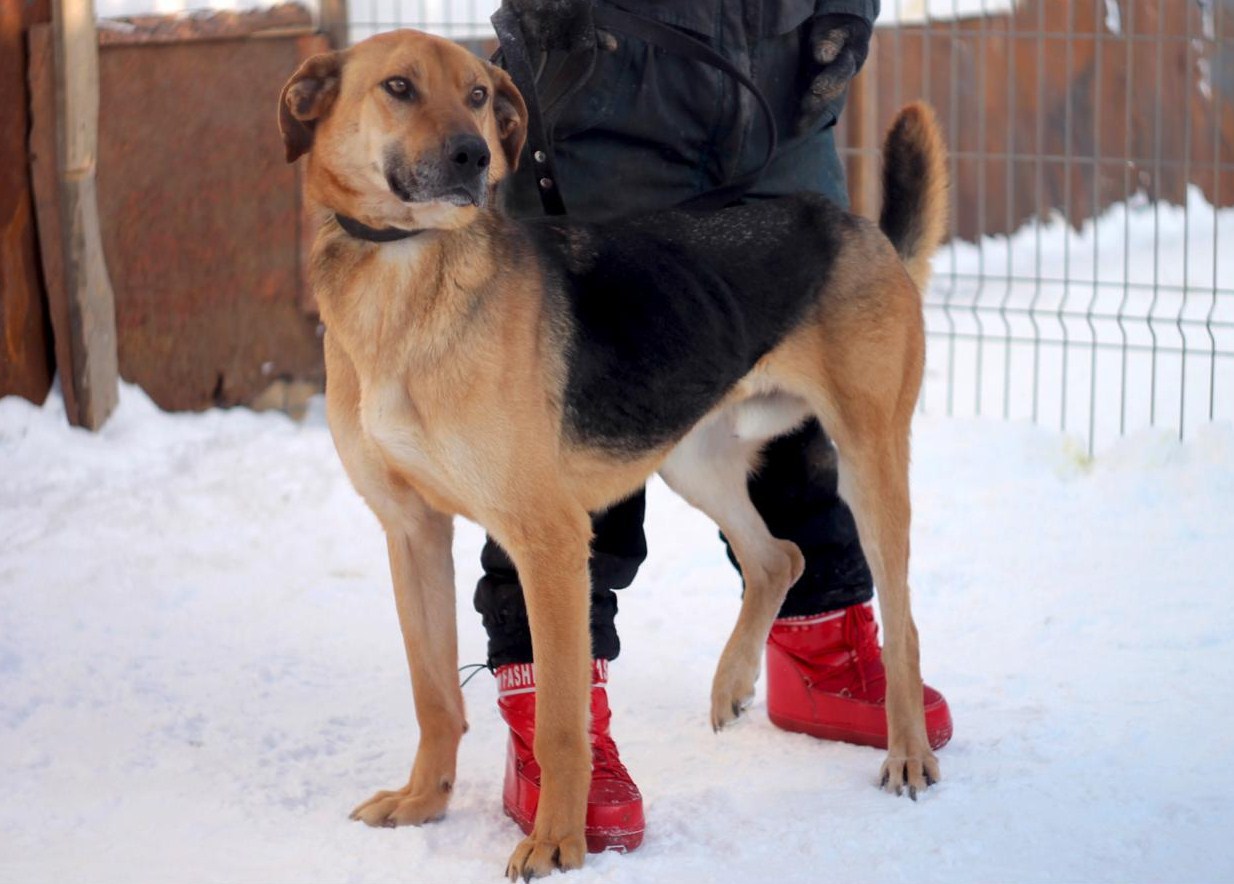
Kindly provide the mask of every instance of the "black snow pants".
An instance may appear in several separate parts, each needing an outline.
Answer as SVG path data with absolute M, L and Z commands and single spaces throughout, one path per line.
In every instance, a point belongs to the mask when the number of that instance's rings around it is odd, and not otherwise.
M 671 207 L 758 167 L 766 151 L 765 126 L 750 97 L 718 69 L 647 45 L 634 37 L 619 35 L 617 50 L 599 52 L 593 74 L 577 89 L 555 121 L 554 140 L 558 182 L 570 216 L 591 221 Z M 821 118 L 814 130 L 794 136 L 793 124 L 804 85 L 809 18 L 819 12 L 847 12 L 873 18 L 878 12 L 875 0 L 801 0 L 698 3 L 621 0 L 624 8 L 662 21 L 704 40 L 749 74 L 773 106 L 782 146 L 744 202 L 804 191 L 819 192 L 846 206 L 845 176 L 836 149 L 833 128 L 843 100 Z M 870 600 L 873 592 L 871 575 L 862 552 L 852 514 L 838 496 L 834 451 L 818 423 L 811 421 L 800 430 L 769 444 L 762 469 L 749 481 L 750 496 L 775 536 L 794 541 L 804 553 L 807 570 L 785 599 L 780 616 L 817 614 Z M 617 591 L 630 585 L 648 552 L 643 527 L 645 500 L 643 492 L 595 516 L 591 564 L 591 624 L 593 656 L 613 660 L 621 649 L 616 629 Z M 490 539 L 482 553 L 483 574 L 473 600 L 489 634 L 489 667 L 533 660 L 528 621 L 518 574 L 508 556 Z M 543 214 L 527 158 L 502 194 L 508 212 L 518 218 Z

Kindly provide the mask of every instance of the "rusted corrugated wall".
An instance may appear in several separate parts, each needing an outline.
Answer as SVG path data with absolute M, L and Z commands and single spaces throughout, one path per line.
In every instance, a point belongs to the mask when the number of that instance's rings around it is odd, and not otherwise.
M 16 394 L 41 403 L 49 390 L 53 367 L 50 325 L 40 272 L 28 153 L 29 118 L 26 73 L 25 32 L 31 24 L 49 21 L 50 11 L 47 0 L 0 0 L 0 397 Z
M 128 25 L 110 24 L 101 29 L 98 182 L 100 225 L 115 300 L 120 370 L 124 379 L 142 386 L 163 409 L 185 409 L 251 403 L 273 384 L 290 381 L 321 385 L 323 372 L 317 316 L 306 294 L 303 245 L 310 220 L 302 200 L 298 169 L 285 164 L 276 122 L 277 97 L 284 82 L 306 56 L 328 48 L 325 38 L 312 32 L 307 13 L 300 7 L 285 6 L 258 13 L 136 20 Z

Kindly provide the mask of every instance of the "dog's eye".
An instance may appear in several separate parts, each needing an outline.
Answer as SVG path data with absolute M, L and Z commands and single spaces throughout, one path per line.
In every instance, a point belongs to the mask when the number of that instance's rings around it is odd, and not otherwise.
M 413 94 L 412 86 L 409 80 L 403 77 L 393 77 L 384 81 L 382 85 L 386 92 L 397 99 L 404 100 L 409 99 Z
M 473 107 L 479 108 L 484 104 L 488 96 L 488 89 L 482 86 L 478 86 L 473 88 L 470 94 L 470 101 Z

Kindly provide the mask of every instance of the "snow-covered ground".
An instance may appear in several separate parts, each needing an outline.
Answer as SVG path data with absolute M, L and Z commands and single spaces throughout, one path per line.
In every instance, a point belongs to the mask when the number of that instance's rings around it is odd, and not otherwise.
M 932 339 L 925 405 L 915 432 L 913 582 L 927 678 L 952 701 L 957 737 L 940 755 L 945 779 L 916 805 L 873 788 L 881 753 L 782 733 L 767 722 L 761 701 L 732 731 L 713 736 L 706 722 L 710 673 L 737 611 L 739 586 L 708 523 L 654 483 L 649 508 L 650 559 L 622 602 L 623 654 L 610 671 L 616 736 L 647 800 L 648 840 L 634 855 L 593 857 L 573 881 L 786 881 L 1217 881 L 1234 879 L 1234 541 L 1234 366 L 1227 357 L 1159 358 L 1155 394 L 1143 353 L 1114 361 L 1071 349 L 1066 374 L 1055 337 L 1180 341 L 1179 319 L 1230 318 L 1231 301 L 1211 290 L 1232 285 L 1234 215 L 1191 204 L 1189 214 L 1164 206 L 1117 207 L 1076 234 L 1058 224 L 943 252 L 929 312 L 932 330 L 1007 329 L 966 306 L 993 298 L 1014 308 L 1078 302 L 1098 318 L 1058 320 L 1041 349 Z M 505 733 L 485 674 L 466 687 L 470 722 L 450 817 L 424 829 L 370 830 L 345 818 L 355 802 L 404 781 L 417 735 L 379 528 L 344 479 L 318 407 L 303 424 L 240 410 L 168 416 L 127 386 L 118 413 L 98 436 L 66 428 L 58 396 L 42 407 L 0 399 L 0 883 L 496 881 L 519 832 L 499 811 Z M 470 603 L 481 533 L 461 522 L 456 548 L 462 662 L 484 660 L 483 631 Z M 991 289 L 956 274 L 1021 274 L 1038 263 L 1070 283 Z M 955 411 L 1065 418 L 1070 435 L 1024 423 L 939 418 L 949 397 Z M 98 0 L 101 16 L 193 8 L 186 0 Z M 1188 297 L 1123 288 L 1126 278 L 1186 284 Z M 453 5 L 444 23 L 483 20 L 482 2 Z M 352 4 L 358 20 L 386 20 L 393 4 Z M 209 0 L 214 8 L 260 6 L 252 0 Z M 1113 310 L 1131 319 L 1126 330 L 1099 317 Z M 1187 442 L 1176 440 L 1174 414 L 1187 423 Z M 1028 319 L 1012 314 L 1010 331 L 1023 335 Z M 1085 454 L 1090 412 L 1097 455 Z M 998 0 L 953 0 L 990 11 Z M 1152 409 L 1166 427 L 1142 431 Z M 408 5 L 423 21 L 433 2 Z
M 709 675 L 737 611 L 739 587 L 710 525 L 656 484 L 650 495 L 651 556 L 634 587 L 622 593 L 623 654 L 611 669 L 616 735 L 647 800 L 648 838 L 636 854 L 595 856 L 570 881 L 1219 881 L 1234 877 L 1234 683 L 1228 677 L 1234 654 L 1234 425 L 1209 425 L 1182 445 L 1167 430 L 1141 432 L 1086 461 L 1068 438 L 1027 424 L 920 418 L 916 427 L 913 584 L 927 677 L 951 699 L 957 736 L 941 754 L 945 780 L 916 804 L 880 793 L 873 784 L 881 753 L 780 732 L 767 721 L 761 700 L 733 730 L 716 736 L 706 724 Z M 119 411 L 97 437 L 66 427 L 57 395 L 41 408 L 10 398 L 0 404 L 0 882 L 495 882 L 519 834 L 499 809 L 505 735 L 485 673 L 466 687 L 472 729 L 463 742 L 459 782 L 447 820 L 421 829 L 373 830 L 347 820 L 347 811 L 375 789 L 403 783 L 417 736 L 379 526 L 347 484 L 317 406 L 305 423 L 240 410 L 169 416 L 125 386 Z M 456 548 L 462 661 L 483 660 L 483 630 L 470 605 L 481 533 L 462 524 Z

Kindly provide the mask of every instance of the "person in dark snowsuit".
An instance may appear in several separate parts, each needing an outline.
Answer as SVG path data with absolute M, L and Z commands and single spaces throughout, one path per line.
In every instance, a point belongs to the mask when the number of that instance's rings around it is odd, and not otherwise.
M 564 209 L 575 220 L 598 221 L 681 205 L 713 208 L 809 190 L 848 207 L 844 173 L 835 144 L 835 128 L 851 81 L 866 57 L 880 0 L 723 0 L 707 4 L 682 0 L 507 0 L 505 12 L 536 71 L 535 90 L 552 146 L 530 139 L 518 171 L 502 188 L 506 211 L 522 219 Z M 813 421 L 768 445 L 761 470 L 748 481 L 751 497 L 774 536 L 794 541 L 805 556 L 805 574 L 789 592 L 768 641 L 768 712 L 774 724 L 829 739 L 886 747 L 885 682 L 872 605 L 873 585 L 851 513 L 837 494 L 836 459 L 823 429 Z M 645 500 L 642 492 L 594 517 L 591 618 L 594 670 L 592 708 L 593 777 L 586 833 L 591 849 L 637 847 L 643 835 L 642 800 L 611 739 L 605 684 L 607 663 L 619 655 L 616 590 L 629 587 L 648 552 L 643 527 Z M 489 666 L 498 675 L 500 708 L 511 729 L 504 798 L 506 812 L 527 828 L 539 794 L 539 769 L 533 758 L 534 692 L 531 639 L 519 576 L 507 555 L 490 539 L 481 555 L 484 572 L 473 598 L 489 636 Z M 715 63 L 680 51 L 677 38 L 658 39 L 667 30 L 702 41 L 762 92 L 780 139 L 767 162 L 770 125 L 750 89 Z M 926 687 L 927 732 L 935 749 L 951 737 L 950 715 L 943 696 Z M 651 38 L 605 26 L 605 9 L 651 21 Z

